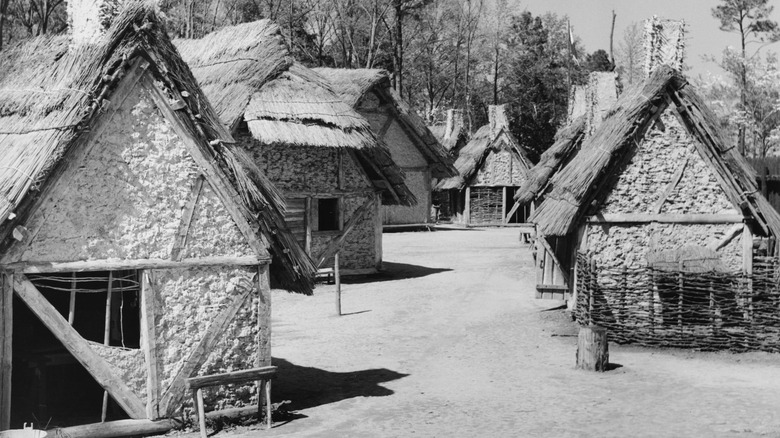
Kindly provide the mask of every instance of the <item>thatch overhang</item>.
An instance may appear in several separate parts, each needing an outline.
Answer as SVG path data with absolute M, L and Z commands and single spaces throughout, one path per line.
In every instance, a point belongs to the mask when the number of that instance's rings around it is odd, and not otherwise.
M 432 168 L 432 176 L 439 179 L 457 176 L 457 172 L 449 155 L 437 138 L 429 129 L 422 119 L 396 91 L 391 85 L 389 74 L 386 70 L 378 69 L 351 69 L 315 68 L 314 70 L 327 79 L 337 94 L 350 106 L 356 107 L 362 98 L 370 91 L 376 92 L 384 101 L 389 102 L 395 115 L 414 142 L 417 148 Z
M 458 171 L 458 176 L 445 179 L 437 183 L 436 190 L 463 189 L 470 183 L 484 163 L 490 153 L 502 140 L 507 142 L 510 149 L 521 162 L 525 164 L 526 168 L 530 169 L 532 165 L 525 151 L 511 133 L 505 128 L 501 128 L 495 136 L 491 135 L 491 126 L 487 124 L 477 130 L 466 145 L 461 149 L 455 162 L 455 166 Z
M 298 246 L 285 224 L 282 212 L 284 203 L 280 195 L 238 147 L 198 85 L 190 70 L 168 37 L 163 20 L 152 2 L 135 1 L 127 4 L 98 44 L 70 49 L 69 36 L 42 36 L 20 42 L 0 53 L 0 150 L 3 154 L 3 164 L 0 168 L 0 234 L 3 252 L 11 245 L 11 231 L 28 218 L 39 198 L 74 153 L 75 147 L 103 115 L 101 111 L 122 79 L 141 62 L 172 103 L 177 120 L 195 140 L 199 152 L 214 163 L 216 174 L 209 174 L 206 178 L 220 178 L 237 192 L 240 211 L 251 226 L 268 241 L 268 249 L 274 260 L 279 281 L 288 289 L 305 293 L 311 293 L 314 268 L 312 262 Z
M 630 156 L 647 130 L 669 105 L 674 105 L 683 125 L 697 141 L 696 146 L 701 157 L 714 169 L 728 198 L 755 228 L 759 235 L 780 236 L 780 216 L 759 192 L 753 171 L 747 162 L 721 132 L 715 116 L 681 73 L 669 67 L 659 67 L 645 82 L 624 93 L 611 111 L 609 116 L 590 138 L 585 139 L 577 157 L 552 177 L 543 194 L 544 200 L 530 220 L 536 223 L 541 234 L 548 236 L 564 236 L 572 232 L 583 215 L 589 214 L 589 206 L 601 202 L 618 176 L 616 171 Z
M 278 27 L 266 19 L 221 29 L 198 40 L 176 40 L 185 61 L 191 64 L 194 75 L 204 86 L 205 93 L 217 103 L 216 109 L 222 122 L 234 132 L 244 122 L 255 140 L 266 145 L 346 148 L 353 152 L 376 189 L 381 192 L 383 205 L 414 205 L 417 201 L 405 183 L 402 170 L 393 162 L 388 148 L 376 139 L 367 120 L 335 94 L 327 80 L 312 70 L 291 60 Z M 241 73 L 219 72 L 239 65 Z M 230 99 L 224 97 L 225 91 L 231 95 Z M 245 39 L 236 42 L 238 36 Z
M 570 161 L 578 152 L 585 134 L 586 120 L 585 116 L 579 116 L 568 125 L 558 131 L 554 144 L 541 155 L 540 160 L 529 172 L 527 178 L 518 190 L 514 197 L 515 201 L 521 204 L 526 204 L 536 199 L 544 190 L 552 176 Z

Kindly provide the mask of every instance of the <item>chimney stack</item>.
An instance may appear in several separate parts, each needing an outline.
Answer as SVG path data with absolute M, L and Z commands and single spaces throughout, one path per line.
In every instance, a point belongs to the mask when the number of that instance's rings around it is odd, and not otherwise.
M 96 44 L 102 37 L 110 26 L 113 19 L 118 13 L 123 0 L 67 0 L 68 29 L 71 39 L 71 47 L 81 47 Z
M 491 138 L 495 138 L 496 135 L 504 128 L 509 128 L 509 125 L 506 114 L 506 105 L 490 105 L 488 111 L 490 131 Z
M 665 64 L 677 70 L 681 70 L 683 64 L 685 52 L 685 24 L 684 20 L 677 20 L 661 19 L 654 15 L 651 19 L 645 20 L 644 39 L 644 48 L 645 52 L 644 71 L 646 76 L 650 76 L 657 67 Z
M 587 107 L 586 102 L 587 86 L 579 85 L 573 85 L 569 96 L 568 109 L 568 118 L 567 125 L 579 117 L 586 113 L 586 109 Z
M 589 81 L 585 93 L 586 135 L 592 135 L 601 124 L 607 115 L 609 110 L 614 106 L 617 101 L 617 74 L 614 72 L 591 72 L 589 76 Z
M 464 119 L 463 110 L 459 109 L 449 109 L 447 112 L 446 125 L 445 129 L 444 138 L 450 138 L 453 134 L 457 135 L 462 128 Z

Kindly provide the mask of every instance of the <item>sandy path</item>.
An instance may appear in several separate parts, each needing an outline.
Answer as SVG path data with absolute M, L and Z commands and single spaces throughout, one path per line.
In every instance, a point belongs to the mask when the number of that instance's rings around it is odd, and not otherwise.
M 287 407 L 300 417 L 266 432 L 243 427 L 218 435 L 243 436 L 349 437 L 495 437 L 504 436 L 577 437 L 780 436 L 780 355 L 758 354 L 733 355 L 646 349 L 611 345 L 611 361 L 623 366 L 604 374 L 573 370 L 577 330 L 560 310 L 545 311 L 560 303 L 533 299 L 533 277 L 530 253 L 518 245 L 517 231 L 494 229 L 385 234 L 385 260 L 389 273 L 375 282 L 344 285 L 344 311 L 353 315 L 336 317 L 333 286 L 319 287 L 314 298 L 278 293 L 274 295 L 273 353 L 281 375 L 274 387 L 274 401 L 291 400 Z

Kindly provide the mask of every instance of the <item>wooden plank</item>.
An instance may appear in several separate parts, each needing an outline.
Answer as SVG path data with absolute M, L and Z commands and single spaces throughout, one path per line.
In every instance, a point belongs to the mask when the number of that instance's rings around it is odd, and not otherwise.
M 0 315 L 2 315 L 2 319 L 0 319 L 0 431 L 10 429 L 11 398 L 12 390 L 11 384 L 12 378 L 12 352 L 13 330 L 13 274 L 4 274 L 1 279 L 2 283 L 2 289 L 0 289 Z
M 313 217 L 312 210 L 312 197 L 307 197 L 305 203 L 305 208 L 306 212 L 305 217 L 305 251 L 307 255 L 311 256 L 312 238 Z
M 522 205 L 518 202 L 515 202 L 513 206 L 505 218 L 504 221 L 505 224 L 508 224 L 510 219 Z
M 752 275 L 753 269 L 753 236 L 751 230 L 746 223 L 743 228 L 742 234 L 743 254 L 743 269 L 746 274 Z
M 464 210 L 465 220 L 465 224 L 468 225 L 471 223 L 471 187 L 467 186 L 465 190 L 465 206 Z
M 24 275 L 15 275 L 13 285 L 17 294 L 52 333 L 74 357 L 93 377 L 98 384 L 106 390 L 130 417 L 136 419 L 142 419 L 146 417 L 145 407 L 143 403 L 129 388 L 124 381 L 113 374 L 112 368 L 105 360 L 92 350 L 88 342 L 79 335 L 76 331 Z
M 278 371 L 278 367 L 274 366 L 261 367 L 224 373 L 205 376 L 192 377 L 186 380 L 186 389 L 193 390 L 209 386 L 224 385 L 240 383 L 245 383 L 249 381 L 273 378 Z
M 666 223 L 706 224 L 742 223 L 745 218 L 739 214 L 657 214 L 635 213 L 627 213 L 623 214 L 608 214 L 591 216 L 586 219 L 590 223 L 648 223 L 653 222 Z
M 64 437 L 99 438 L 110 438 L 132 436 L 137 436 L 158 435 L 163 434 L 181 425 L 176 420 L 170 419 L 166 419 L 157 421 L 143 420 L 122 420 L 68 427 L 51 429 L 47 431 L 49 437 L 57 438 Z
M 681 166 L 676 170 L 674 175 L 659 199 L 654 205 L 652 209 L 654 214 L 660 214 L 661 211 L 666 201 L 676 188 L 682 178 L 685 169 L 686 169 L 689 159 L 689 157 L 686 157 Z
M 219 256 L 188 259 L 184 259 L 178 262 L 166 259 L 119 260 L 115 259 L 68 262 L 19 262 L 6 265 L 0 268 L 25 273 L 81 272 L 85 271 L 106 270 L 174 269 L 181 268 L 217 266 L 251 266 L 261 264 L 268 264 L 272 261 L 268 257 L 246 256 Z
M 189 234 L 190 227 L 198 201 L 200 197 L 205 179 L 202 175 L 199 175 L 192 186 L 188 199 L 181 216 L 180 222 L 171 252 L 170 259 L 176 261 L 181 260 L 182 252 L 186 245 Z
M 556 255 L 552 250 L 552 249 L 544 236 L 540 236 L 537 240 L 545 250 L 549 253 L 552 260 L 554 264 L 560 267 L 560 271 L 563 277 L 564 282 L 569 285 L 569 278 L 567 273 L 563 269 L 561 264 Z
M 255 363 L 256 368 L 270 366 L 272 357 L 271 346 L 272 327 L 271 320 L 271 311 L 272 307 L 271 302 L 272 297 L 270 284 L 269 269 L 268 265 L 258 266 L 257 286 L 259 291 L 258 310 L 258 338 L 257 340 L 258 350 Z
M 543 285 L 552 285 L 554 284 L 552 276 L 553 276 L 553 271 L 555 263 L 552 260 L 551 253 L 547 250 L 545 250 L 544 255 L 544 270 Z
M 504 212 L 508 211 L 507 210 L 507 205 L 506 201 L 507 193 L 507 187 L 503 185 L 502 190 L 502 215 L 504 219 L 502 220 L 503 224 L 508 222 L 508 214 L 507 216 L 503 216 Z M 511 172 L 510 174 L 510 179 L 511 177 Z
M 195 130 L 186 114 L 173 110 L 169 103 L 167 94 L 156 85 L 154 79 L 151 75 L 144 75 L 140 82 L 149 90 L 154 102 L 158 108 L 169 121 L 190 155 L 200 168 L 206 180 L 222 202 L 223 206 L 229 213 L 250 247 L 261 257 L 267 256 L 267 245 L 259 231 L 261 226 L 252 219 L 253 215 L 244 204 L 236 189 L 232 186 L 228 177 L 216 162 L 214 158 L 205 154 L 203 150 L 206 139 L 200 138 L 193 132 Z
M 173 415 L 184 395 L 184 389 L 187 379 L 193 375 L 202 365 L 221 338 L 222 334 L 233 320 L 241 307 L 255 288 L 246 288 L 243 292 L 235 297 L 228 307 L 221 312 L 210 324 L 203 337 L 190 353 L 182 367 L 173 379 L 169 387 L 163 396 L 160 403 L 160 411 L 163 416 Z
M 145 269 L 142 273 L 141 302 L 141 347 L 144 352 L 147 375 L 147 400 L 146 409 L 147 417 L 152 420 L 160 418 L 160 411 L 159 407 L 160 397 L 160 383 L 158 369 L 158 362 L 156 338 L 156 317 L 159 313 L 157 302 L 157 294 L 154 288 L 152 279 L 153 271 Z
M 316 267 L 319 269 L 324 263 L 328 259 L 334 255 L 339 250 L 345 239 L 363 217 L 374 205 L 374 198 L 368 198 L 353 214 L 348 221 L 341 232 L 329 242 L 327 246 L 317 258 Z

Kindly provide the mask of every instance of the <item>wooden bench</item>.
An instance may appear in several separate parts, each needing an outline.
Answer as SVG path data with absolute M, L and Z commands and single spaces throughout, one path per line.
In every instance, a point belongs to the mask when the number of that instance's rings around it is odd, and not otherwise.
M 212 375 L 195 377 L 187 379 L 186 384 L 187 389 L 193 392 L 193 397 L 197 410 L 201 437 L 206 438 L 206 426 L 203 399 L 202 388 L 212 386 L 241 383 L 245 383 L 251 381 L 257 381 L 258 387 L 258 419 L 262 420 L 263 403 L 265 405 L 266 425 L 269 430 L 272 424 L 271 387 L 271 379 L 275 378 L 277 370 L 277 366 L 268 366 L 263 367 Z

